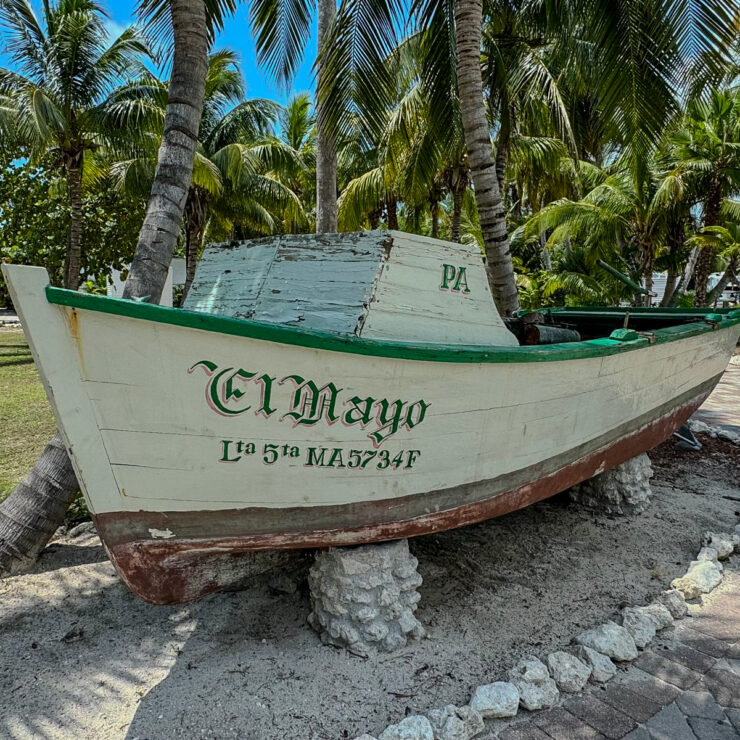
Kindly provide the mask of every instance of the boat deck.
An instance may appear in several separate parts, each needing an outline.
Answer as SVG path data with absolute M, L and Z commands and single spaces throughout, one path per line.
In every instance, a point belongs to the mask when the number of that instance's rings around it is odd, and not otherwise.
M 673 326 L 704 322 L 714 315 L 724 317 L 740 315 L 740 310 L 729 308 L 714 309 L 710 308 L 674 308 L 606 307 L 582 307 L 547 308 L 522 314 L 515 321 L 527 321 L 527 317 L 541 316 L 545 324 L 557 325 L 577 330 L 584 340 L 608 337 L 614 329 L 630 329 L 640 332 L 655 331 Z

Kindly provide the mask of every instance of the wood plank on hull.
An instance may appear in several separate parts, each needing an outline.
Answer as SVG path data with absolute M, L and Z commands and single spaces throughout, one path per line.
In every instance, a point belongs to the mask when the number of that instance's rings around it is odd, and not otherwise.
M 48 275 L 44 269 L 20 266 L 11 266 L 15 279 L 7 281 L 13 303 L 16 307 L 58 427 L 83 492 L 96 490 L 96 498 L 86 497 L 86 502 L 91 513 L 117 507 L 120 496 L 96 422 L 91 404 L 81 381 L 81 374 L 85 372 L 84 354 L 81 346 L 85 330 L 76 311 L 53 306 L 39 299 L 48 284 Z
M 480 496 L 491 481 L 473 484 L 454 491 L 452 508 L 426 507 L 422 514 L 409 519 L 408 501 L 381 502 L 371 508 L 379 521 L 372 525 L 342 527 L 336 510 L 331 513 L 332 527 L 296 533 L 287 530 L 296 523 L 304 523 L 311 509 L 294 514 L 283 510 L 269 533 L 245 535 L 214 537 L 203 536 L 163 541 L 144 537 L 140 540 L 121 539 L 120 533 L 156 526 L 157 530 L 171 525 L 182 532 L 190 519 L 201 533 L 207 527 L 219 533 L 240 525 L 256 530 L 261 524 L 254 510 L 154 514 L 142 512 L 114 513 L 95 517 L 96 525 L 107 542 L 113 563 L 131 590 L 145 600 L 160 604 L 182 603 L 234 585 L 239 559 L 249 559 L 253 550 L 266 549 L 341 546 L 413 536 L 461 526 L 504 514 L 548 497 L 653 447 L 667 437 L 687 419 L 712 390 L 707 385 L 698 397 L 681 403 L 663 416 L 653 419 L 638 429 L 599 449 L 585 455 L 547 475 L 538 470 L 533 481 L 517 483 L 510 478 L 508 487 L 497 495 Z M 466 491 L 478 491 L 478 501 L 459 505 Z M 364 519 L 353 511 L 352 522 Z M 225 556 L 231 567 L 223 568 Z
M 254 502 L 272 506 L 346 502 L 349 497 L 403 495 L 499 475 L 536 462 L 541 457 L 593 439 L 602 431 L 640 414 L 643 409 L 656 407 L 676 393 L 663 379 L 659 357 L 672 345 L 657 345 L 645 349 L 627 369 L 619 387 L 594 383 L 590 374 L 600 369 L 600 358 L 569 365 L 580 371 L 576 377 L 543 365 L 526 365 L 517 373 L 501 367 L 504 388 L 488 376 L 489 367 L 468 366 L 459 367 L 455 379 L 456 396 L 443 393 L 447 378 L 444 366 L 433 367 L 374 360 L 356 364 L 346 357 L 336 356 L 335 369 L 340 375 L 354 377 L 356 368 L 375 361 L 379 365 L 367 377 L 379 381 L 389 363 L 399 369 L 382 382 L 386 386 L 413 386 L 424 380 L 438 400 L 430 410 L 429 423 L 416 429 L 408 444 L 425 451 L 425 466 L 419 473 L 405 472 L 401 483 L 364 471 L 361 475 L 334 470 L 322 477 L 308 476 L 302 468 L 282 470 L 279 488 L 270 471 L 258 465 L 257 470 L 241 467 L 219 472 L 222 494 L 203 501 L 204 493 L 213 490 L 207 483 L 214 474 L 215 451 L 221 437 L 257 437 L 264 442 L 358 445 L 358 438 L 347 437 L 342 427 L 330 427 L 300 434 L 292 427 L 244 417 L 229 419 L 203 415 L 200 390 L 190 391 L 171 373 L 165 377 L 170 388 L 163 402 L 158 387 L 94 386 L 96 395 L 103 390 L 107 406 L 95 398 L 98 420 L 119 487 L 126 491 L 126 499 L 148 509 L 167 508 L 167 500 L 181 499 L 183 509 L 195 502 L 215 508 L 226 504 L 248 504 L 251 489 L 271 498 Z M 498 409 L 475 408 L 481 402 L 479 388 L 486 379 L 508 403 Z M 192 348 L 175 341 L 166 353 L 172 364 L 186 366 L 193 360 Z M 682 377 L 687 389 L 716 371 L 713 365 L 688 367 Z M 147 480 L 152 468 L 161 468 L 162 479 L 156 487 L 156 499 Z M 537 389 L 548 400 L 523 403 L 516 400 L 528 397 Z M 211 338 L 215 351 L 221 343 L 234 349 L 227 338 Z M 289 348 L 266 348 L 265 359 L 273 352 L 290 352 Z M 93 345 L 103 347 L 107 339 L 102 332 Z M 294 493 L 298 499 L 284 499 L 280 489 Z M 162 439 L 146 440 L 149 431 L 162 435 Z M 438 389 L 433 385 L 434 372 L 440 372 Z M 243 487 L 244 476 L 250 478 L 252 489 Z M 501 428 L 511 430 L 503 437 L 495 432 Z M 701 341 L 701 336 L 684 340 L 691 344 Z M 443 433 L 434 423 L 443 418 Z M 109 401 L 122 395 L 124 400 L 117 404 Z M 557 388 L 568 395 L 556 396 Z
M 213 497 L 215 462 L 192 450 L 190 437 L 249 436 L 317 443 L 367 444 L 365 430 L 355 429 L 355 437 L 339 424 L 314 426 L 299 434 L 289 423 L 244 416 L 227 419 L 209 413 L 205 407 L 206 377 L 187 376 L 187 368 L 205 357 L 234 369 L 244 360 L 249 370 L 270 372 L 276 379 L 298 372 L 323 384 L 333 378 L 348 393 L 405 398 L 407 393 L 429 394 L 432 403 L 426 423 L 393 438 L 395 443 L 424 446 L 424 467 L 405 471 L 394 480 L 368 471 L 366 478 L 336 470 L 309 476 L 301 469 L 284 468 L 278 473 L 262 470 L 220 474 L 223 486 L 236 492 L 234 504 L 250 504 L 246 481 L 270 494 L 273 508 L 295 503 L 306 508 L 317 501 L 340 504 L 357 499 L 393 498 L 500 477 L 592 442 L 605 429 L 620 429 L 644 409 L 657 409 L 676 392 L 665 381 L 666 374 L 688 391 L 719 372 L 740 329 L 731 317 L 722 331 L 707 327 L 682 327 L 655 333 L 665 339 L 651 345 L 641 339 L 625 349 L 619 342 L 582 342 L 565 349 L 539 348 L 536 362 L 526 348 L 516 350 L 436 348 L 430 356 L 427 348 L 359 340 L 349 345 L 334 337 L 194 315 L 150 306 L 49 290 L 49 297 L 61 297 L 57 306 L 40 298 L 43 271 L 20 268 L 29 295 L 36 290 L 34 328 L 39 334 L 59 325 L 69 334 L 67 363 L 60 367 L 55 358 L 41 358 L 41 369 L 61 395 L 68 383 L 82 393 L 80 406 L 93 411 L 86 428 L 98 435 L 92 448 L 82 433 L 67 441 L 87 471 L 106 470 L 114 485 L 98 488 L 83 483 L 97 513 L 135 506 L 162 511 L 167 505 L 156 500 L 156 495 L 179 496 L 179 508 L 193 508 L 183 491 L 208 492 L 212 509 L 224 504 Z M 559 420 L 558 435 L 552 434 L 561 398 L 565 408 L 576 392 L 595 392 L 579 411 Z M 129 443 L 124 436 L 148 430 L 161 434 L 150 450 Z M 163 469 L 166 475 L 152 491 L 142 472 Z M 613 362 L 623 373 L 598 380 L 598 373 Z M 281 500 L 278 478 L 297 500 Z M 670 374 L 661 363 L 663 359 L 683 370 Z M 114 433 L 116 425 L 124 426 L 119 440 Z M 163 441 L 174 430 L 183 435 Z M 515 433 L 499 434 L 508 425 Z M 516 433 L 521 433 L 527 444 L 520 444 Z M 170 429 L 156 427 L 165 419 Z M 454 367 L 443 358 L 451 353 Z M 111 476 L 111 459 L 118 467 Z M 178 443 L 189 452 L 180 454 Z
M 339 504 L 290 507 L 250 506 L 239 509 L 226 509 L 231 512 L 244 511 L 241 527 L 246 526 L 245 521 L 251 522 L 250 526 L 258 526 L 257 522 L 271 522 L 276 528 L 282 512 L 286 515 L 285 525 L 301 528 L 325 528 L 330 518 L 338 527 L 349 524 L 353 517 L 363 521 L 369 516 L 391 518 L 414 503 L 423 509 L 413 514 L 444 510 L 458 505 L 475 504 L 480 499 L 497 495 L 514 486 L 520 486 L 541 475 L 555 474 L 558 469 L 606 448 L 650 425 L 652 419 L 668 418 L 677 409 L 689 405 L 700 396 L 705 398 L 719 379 L 714 378 L 662 407 L 643 414 L 640 418 L 553 457 L 541 459 L 517 470 L 484 481 L 449 487 L 435 491 L 390 498 L 379 495 L 372 496 L 372 500 Z M 135 503 L 130 509 L 141 512 L 137 515 L 148 521 L 158 521 L 160 516 L 173 521 L 178 517 L 176 508 L 166 509 L 162 515 L 155 511 L 145 512 Z M 259 485 L 245 478 L 242 482 L 245 486 Z M 177 536 L 191 536 L 187 529 Z M 206 509 L 199 508 L 200 513 L 206 516 Z M 192 524 L 197 532 L 197 518 Z M 218 516 L 217 512 L 212 512 L 212 516 Z M 116 518 L 115 511 L 110 517 Z

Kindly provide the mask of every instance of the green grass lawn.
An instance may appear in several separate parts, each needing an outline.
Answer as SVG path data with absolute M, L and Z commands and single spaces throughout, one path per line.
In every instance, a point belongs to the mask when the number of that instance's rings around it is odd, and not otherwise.
M 31 468 L 55 429 L 54 419 L 23 333 L 19 331 L 0 330 L 0 500 L 6 497 L 21 478 Z

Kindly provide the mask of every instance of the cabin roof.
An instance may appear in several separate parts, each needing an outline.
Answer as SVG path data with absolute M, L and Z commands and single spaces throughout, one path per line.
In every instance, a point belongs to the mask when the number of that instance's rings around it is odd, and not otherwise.
M 493 303 L 481 253 L 477 245 L 458 244 L 398 231 L 377 230 L 351 233 L 287 235 L 207 246 L 184 304 L 184 308 L 216 315 L 333 333 L 339 335 L 381 339 L 458 344 L 515 346 L 519 343 L 503 322 Z

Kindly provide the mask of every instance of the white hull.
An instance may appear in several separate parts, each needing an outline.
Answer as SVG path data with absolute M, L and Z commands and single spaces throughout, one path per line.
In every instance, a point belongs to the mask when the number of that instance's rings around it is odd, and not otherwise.
M 483 350 L 411 348 L 391 344 L 327 340 L 293 330 L 262 329 L 238 336 L 240 322 L 139 305 L 72 294 L 67 305 L 47 301 L 44 269 L 6 266 L 6 276 L 91 513 L 116 561 L 116 549 L 173 546 L 181 552 L 223 539 L 235 547 L 290 547 L 373 540 L 453 526 L 528 504 L 618 462 L 669 435 L 709 393 L 723 371 L 740 332 L 740 322 L 727 317 L 715 328 L 703 323 L 656 332 L 657 342 L 604 340 L 546 347 Z M 157 598 L 126 575 L 122 549 L 117 563 L 133 588 L 152 600 L 181 600 L 193 593 Z M 192 326 L 172 324 L 174 315 L 195 317 Z

